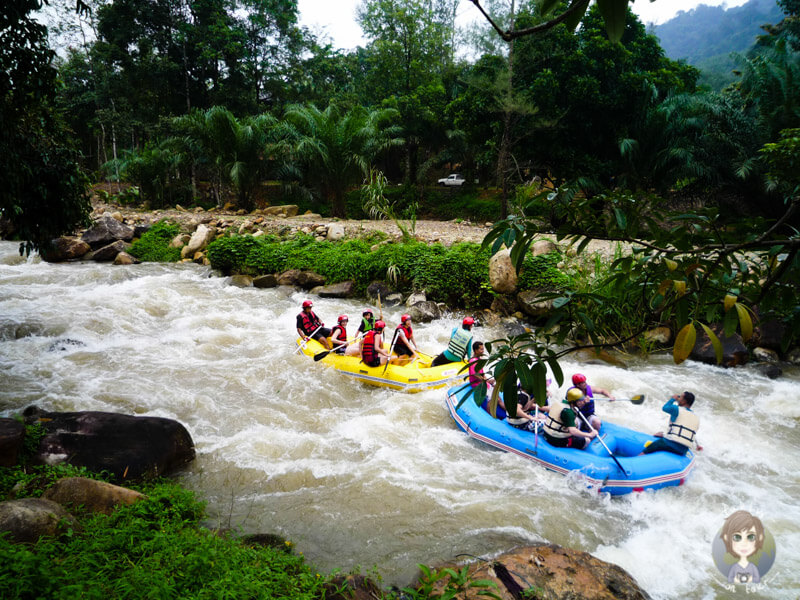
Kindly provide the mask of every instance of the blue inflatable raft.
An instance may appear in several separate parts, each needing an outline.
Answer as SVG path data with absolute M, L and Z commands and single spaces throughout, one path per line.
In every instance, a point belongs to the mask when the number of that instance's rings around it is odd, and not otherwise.
M 461 384 L 450 388 L 447 395 L 448 410 L 458 426 L 470 436 L 482 442 L 533 461 L 551 470 L 564 475 L 578 471 L 590 487 L 615 496 L 652 489 L 682 485 L 695 465 L 695 456 L 691 450 L 684 456 L 666 452 L 656 452 L 646 455 L 639 455 L 646 441 L 657 439 L 652 436 L 604 421 L 600 431 L 603 440 L 623 467 L 623 472 L 598 440 L 594 439 L 585 450 L 555 447 L 549 444 L 542 433 L 538 435 L 513 427 L 504 420 L 497 420 L 476 404 L 471 396 L 472 388 L 468 385 Z M 470 395 L 459 407 L 462 399 Z

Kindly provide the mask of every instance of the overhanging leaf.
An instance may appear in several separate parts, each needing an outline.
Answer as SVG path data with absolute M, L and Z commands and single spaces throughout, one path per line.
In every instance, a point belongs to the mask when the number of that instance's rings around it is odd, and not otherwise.
M 609 39 L 614 42 L 619 42 L 624 32 L 628 7 L 628 0 L 597 0 L 597 5 L 600 12 L 604 19 L 606 29 Z
M 738 298 L 737 296 L 731 294 L 727 294 L 724 299 L 724 308 L 726 312 L 730 310 L 735 304 Z
M 541 0 L 540 5 L 540 11 L 542 16 L 545 16 L 552 12 L 553 9 L 559 4 L 560 0 Z
M 741 334 L 744 341 L 748 341 L 753 335 L 753 325 L 752 320 L 746 307 L 740 303 L 736 302 L 734 305 L 738 314 Z
M 684 296 L 686 293 L 686 282 L 684 281 L 675 280 L 673 283 L 673 286 L 676 292 L 680 296 Z
M 676 364 L 680 364 L 688 358 L 695 345 L 696 339 L 696 331 L 694 323 L 689 323 L 678 332 L 673 349 L 673 359 Z
M 574 31 L 578 27 L 584 16 L 589 5 L 589 0 L 574 0 L 570 5 L 570 7 L 578 5 L 576 10 L 563 22 L 570 31 Z
M 719 339 L 713 331 L 705 324 L 701 322 L 701 327 L 703 328 L 711 343 L 714 350 L 717 364 L 721 364 L 723 359 L 723 350 L 722 345 Z
M 678 268 L 678 263 L 675 261 L 671 259 L 665 258 L 665 263 L 669 271 L 674 271 Z

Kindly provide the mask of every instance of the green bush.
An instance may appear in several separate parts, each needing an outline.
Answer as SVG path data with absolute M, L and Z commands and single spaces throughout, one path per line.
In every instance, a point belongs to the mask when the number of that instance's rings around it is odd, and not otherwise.
M 327 284 L 349 280 L 355 281 L 357 292 L 363 293 L 371 281 L 390 279 L 389 272 L 393 273 L 392 282 L 402 292 L 425 289 L 430 300 L 445 302 L 453 306 L 476 307 L 484 305 L 492 300 L 488 287 L 488 265 L 489 253 L 476 244 L 464 243 L 447 248 L 437 244 L 431 245 L 415 242 L 404 244 L 384 244 L 372 253 L 369 242 L 361 240 L 350 240 L 338 243 L 318 242 L 310 235 L 299 235 L 283 243 L 273 238 L 254 238 L 250 236 L 237 236 L 215 240 L 209 246 L 207 254 L 212 267 L 228 275 L 235 272 L 255 275 L 280 272 L 291 269 L 312 270 L 326 278 Z
M 131 255 L 143 261 L 150 262 L 177 262 L 181 257 L 181 252 L 179 248 L 170 248 L 170 243 L 178 234 L 180 230 L 177 224 L 166 221 L 159 221 L 152 226 L 140 239 L 134 242 L 129 251 Z
M 552 252 L 544 255 L 526 257 L 519 275 L 518 286 L 520 290 L 536 289 L 561 290 L 570 289 L 570 277 L 560 270 L 557 266 L 562 257 L 558 252 Z
M 0 597 L 9 600 L 23 598 L 75 599 L 206 598 L 321 599 L 326 579 L 305 564 L 303 557 L 287 551 L 289 543 L 283 548 L 249 547 L 236 540 L 223 537 L 199 526 L 204 508 L 191 492 L 171 483 L 157 482 L 139 487 L 148 497 L 130 506 L 121 507 L 109 515 L 99 514 L 81 517 L 83 532 L 71 531 L 58 539 L 43 538 L 35 545 L 15 544 L 0 535 Z

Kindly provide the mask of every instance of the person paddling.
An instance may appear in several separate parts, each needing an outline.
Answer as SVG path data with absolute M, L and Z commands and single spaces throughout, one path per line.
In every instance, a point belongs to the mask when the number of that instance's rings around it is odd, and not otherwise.
M 394 334 L 394 345 L 393 352 L 397 355 L 397 359 L 392 360 L 398 364 L 405 364 L 409 362 L 409 356 L 411 361 L 417 360 L 419 351 L 414 338 L 413 329 L 411 325 L 411 317 L 407 314 L 401 315 L 401 322 L 397 327 Z
M 567 447 L 579 449 L 585 449 L 593 438 L 597 436 L 597 431 L 582 432 L 576 425 L 577 413 L 586 401 L 586 395 L 578 388 L 570 388 L 567 392 L 565 400 L 560 403 L 552 405 L 549 410 L 547 419 L 544 426 L 544 433 L 546 440 L 554 447 Z
M 296 326 L 298 334 L 303 340 L 307 341 L 311 338 L 320 342 L 328 351 L 332 348 L 327 338 L 332 334 L 330 328 L 325 328 L 323 323 L 312 310 L 313 304 L 312 300 L 305 300 L 302 304 L 302 311 L 297 315 Z
M 331 330 L 330 340 L 332 345 L 333 351 L 338 354 L 344 354 L 346 350 L 347 340 L 347 336 L 346 327 L 349 320 L 348 315 L 341 315 L 338 317 L 337 324 Z
M 596 393 L 606 397 L 613 402 L 616 398 L 604 389 L 597 388 L 593 388 L 588 384 L 586 376 L 580 373 L 572 375 L 573 386 L 585 394 L 587 398 L 581 409 L 581 412 L 588 423 L 598 431 L 601 427 L 602 423 L 600 418 L 596 415 L 595 410 L 594 394 Z M 581 419 L 580 428 L 585 431 L 588 431 L 588 426 Z
M 389 354 L 383 347 L 383 331 L 385 327 L 385 323 L 380 320 L 374 323 L 374 328 L 369 331 L 364 335 L 361 346 L 361 354 L 363 362 L 368 366 L 375 367 L 385 365 L 389 358 Z
M 471 317 L 465 317 L 462 322 L 462 328 L 454 327 L 452 331 L 450 340 L 447 348 L 432 361 L 431 366 L 433 367 L 455 362 L 459 362 L 468 359 L 472 356 L 472 328 L 475 320 Z
M 648 454 L 658 451 L 666 451 L 684 456 L 688 450 L 694 446 L 701 448 L 697 443 L 696 434 L 699 427 L 699 418 L 692 410 L 695 399 L 694 393 L 686 391 L 679 395 L 675 393 L 661 409 L 670 415 L 667 432 L 659 432 L 654 434 L 657 440 L 647 442 L 641 454 Z

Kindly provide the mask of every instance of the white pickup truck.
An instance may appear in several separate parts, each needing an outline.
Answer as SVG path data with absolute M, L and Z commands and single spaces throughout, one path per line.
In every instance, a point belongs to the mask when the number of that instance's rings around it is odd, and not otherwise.
M 449 186 L 462 186 L 466 181 L 462 175 L 458 174 L 452 174 L 447 177 L 438 180 L 438 185 Z

